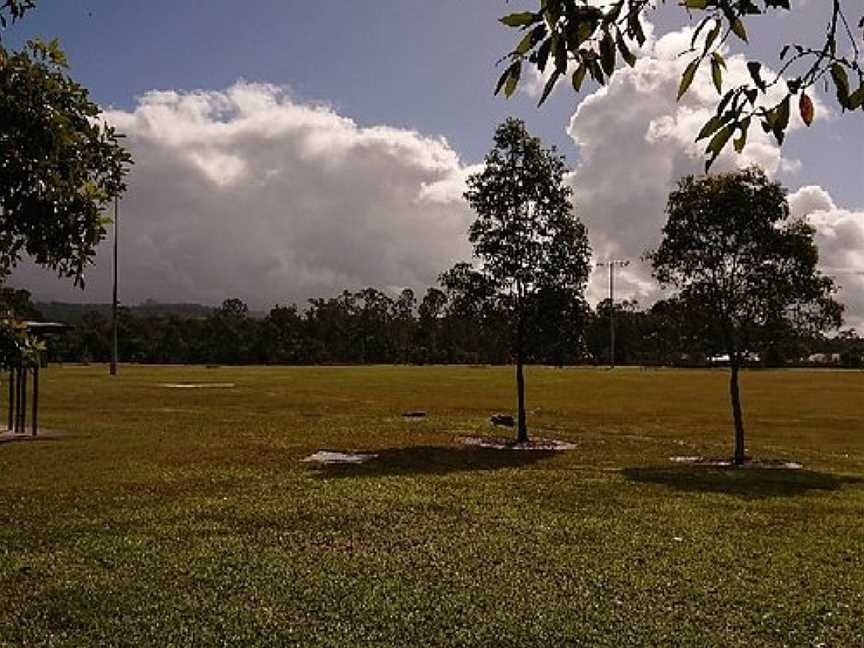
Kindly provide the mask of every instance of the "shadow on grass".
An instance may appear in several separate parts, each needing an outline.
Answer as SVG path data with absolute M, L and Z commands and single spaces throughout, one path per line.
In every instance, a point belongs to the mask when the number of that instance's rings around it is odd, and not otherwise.
M 663 466 L 659 467 L 638 467 L 626 468 L 621 472 L 628 481 L 666 486 L 679 491 L 692 492 L 726 494 L 748 499 L 760 499 L 774 497 L 794 497 L 814 491 L 830 492 L 839 490 L 846 484 L 864 484 L 864 479 L 805 470 L 769 469 L 749 468 L 743 469 L 694 466 Z
M 324 464 L 313 469 L 323 478 L 374 477 L 397 475 L 442 475 L 470 471 L 486 471 L 527 466 L 560 453 L 554 451 L 534 450 L 502 450 L 474 447 L 413 446 L 369 451 L 379 456 L 363 464 Z

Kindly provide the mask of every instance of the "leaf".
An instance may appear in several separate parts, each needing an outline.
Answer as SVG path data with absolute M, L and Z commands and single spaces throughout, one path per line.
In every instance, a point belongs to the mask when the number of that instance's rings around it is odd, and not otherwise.
M 573 73 L 572 78 L 572 83 L 574 90 L 578 93 L 581 89 L 582 84 L 586 75 L 587 70 L 585 65 L 580 64 Z
M 702 10 L 706 9 L 707 5 L 707 0 L 685 0 L 684 5 L 687 9 L 691 9 Z
M 508 77 L 504 87 L 504 93 L 506 98 L 510 98 L 516 89 L 521 75 L 521 61 L 517 61 L 508 68 Z
M 510 76 L 510 68 L 508 68 L 502 72 L 500 77 L 498 77 L 498 83 L 495 84 L 495 91 L 493 94 L 497 95 L 501 90 L 504 86 Z
M 847 108 L 849 100 L 849 83 L 847 73 L 844 67 L 837 62 L 830 67 L 830 72 L 836 88 L 838 101 L 842 107 Z
M 536 55 L 536 63 L 538 70 L 542 73 L 545 69 L 548 59 L 552 42 L 552 38 L 546 38 L 537 50 Z
M 714 157 L 718 156 L 732 135 L 734 131 L 733 127 L 731 125 L 727 125 L 717 132 L 711 140 L 706 149 L 707 152 L 711 152 Z
M 539 108 L 545 101 L 553 89 L 559 78 L 561 73 L 556 69 L 552 74 L 545 85 L 541 96 L 538 103 Z
M 721 117 L 716 115 L 710 118 L 700 131 L 695 141 L 699 141 L 711 135 L 724 125 L 724 119 Z
M 718 94 L 722 94 L 722 68 L 720 64 L 717 59 L 712 57 L 711 64 L 712 79 Z
M 605 85 L 606 82 L 603 71 L 600 65 L 595 58 L 591 58 L 586 61 L 591 75 L 600 85 Z
M 552 48 L 556 70 L 562 74 L 566 73 L 567 67 L 567 52 L 565 39 L 561 38 L 556 38 L 553 34 L 553 41 Z
M 849 104 L 848 106 L 850 110 L 855 110 L 863 105 L 864 105 L 864 84 L 861 87 L 849 96 Z
M 636 63 L 636 57 L 629 49 L 621 33 L 619 32 L 616 38 L 616 45 L 620 54 L 629 67 L 634 67 Z
M 600 43 L 601 64 L 604 71 L 607 76 L 611 76 L 614 71 L 615 67 L 616 52 L 614 40 L 610 33 L 607 31 Z
M 805 125 L 809 127 L 813 121 L 815 113 L 814 104 L 808 95 L 802 91 L 799 101 L 799 110 L 801 118 Z
M 746 30 L 742 21 L 738 17 L 731 22 L 731 29 L 733 33 L 745 42 L 749 42 L 748 41 Z
M 500 91 L 509 77 L 510 70 L 509 66 L 501 75 L 497 83 L 493 94 L 498 95 Z
M 754 83 L 761 91 L 765 92 L 766 86 L 764 81 L 761 76 L 761 63 L 754 61 L 747 61 L 747 68 Z
M 750 123 L 750 119 L 746 118 L 739 126 L 740 132 L 740 136 L 733 141 L 733 145 L 735 150 L 739 155 L 743 150 L 746 145 Z
M 687 92 L 693 81 L 699 64 L 699 59 L 695 59 L 689 63 L 682 76 L 680 83 L 676 100 L 680 100 L 683 95 Z
M 531 49 L 534 43 L 534 32 L 532 31 L 526 34 L 519 43 L 514 51 L 519 54 L 524 54 Z
M 718 21 L 715 25 L 713 29 L 709 32 L 703 49 L 703 53 L 707 53 L 710 49 L 713 44 L 716 40 L 720 33 L 722 28 L 722 24 Z
M 765 128 L 765 124 L 763 122 L 763 129 L 773 132 L 778 144 L 782 145 L 785 137 L 785 132 L 788 126 L 790 115 L 790 101 L 791 95 L 787 94 L 785 98 L 776 106 L 764 115 L 764 119 L 769 128 Z
M 498 20 L 505 25 L 511 27 L 518 27 L 527 26 L 539 19 L 538 15 L 532 12 L 525 11 L 527 12 L 519 12 L 506 15 Z
M 718 131 L 711 140 L 705 152 L 710 152 L 711 154 L 705 165 L 705 172 L 707 173 L 713 163 L 719 155 L 733 133 L 734 129 L 731 125 L 727 125 Z
M 545 39 L 547 32 L 545 24 L 541 24 L 535 27 L 531 31 L 531 36 L 530 45 L 529 49 L 533 47 Z
M 777 105 L 777 116 L 775 124 L 775 130 L 785 131 L 788 126 L 790 115 L 790 95 L 788 95 Z

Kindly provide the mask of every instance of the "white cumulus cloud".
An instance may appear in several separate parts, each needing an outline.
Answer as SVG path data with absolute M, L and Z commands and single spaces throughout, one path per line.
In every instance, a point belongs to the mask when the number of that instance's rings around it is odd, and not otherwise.
M 460 195 L 468 172 L 446 140 L 384 126 L 362 127 L 328 107 L 295 101 L 285 89 L 269 85 L 240 82 L 221 92 L 149 92 L 131 112 L 112 110 L 104 117 L 127 135 L 126 142 L 136 161 L 121 209 L 121 295 L 128 304 L 148 299 L 214 302 L 235 295 L 258 307 L 370 285 L 385 288 L 429 286 L 447 266 L 471 253 L 465 236 L 471 216 Z M 41 270 L 25 265 L 14 278 L 41 297 L 80 300 L 83 295 Z M 110 294 L 110 245 L 103 245 L 88 276 L 87 300 L 104 301 Z

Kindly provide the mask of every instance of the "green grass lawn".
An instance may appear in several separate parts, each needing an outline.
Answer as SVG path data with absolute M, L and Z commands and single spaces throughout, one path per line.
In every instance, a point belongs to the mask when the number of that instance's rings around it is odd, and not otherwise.
M 511 412 L 515 389 L 510 368 L 427 367 L 275 368 L 122 367 L 119 378 L 109 379 L 106 367 L 64 367 L 43 371 L 43 425 L 69 434 L 61 440 L 0 445 L 0 645 L 279 645 L 286 644 L 678 646 L 864 646 L 864 372 L 746 371 L 741 378 L 750 455 L 802 461 L 806 470 L 728 470 L 672 465 L 670 455 L 730 455 L 732 436 L 724 371 L 662 371 L 529 368 L 526 378 L 531 433 L 576 442 L 579 449 L 564 453 L 496 451 L 462 446 L 458 435 L 497 434 L 486 421 L 493 412 Z M 375 450 L 380 458 L 360 466 L 318 467 L 298 460 L 321 448 Z M 183 390 L 159 386 L 177 381 L 237 383 L 235 389 Z M 427 420 L 406 423 L 399 415 L 410 408 L 428 411 Z

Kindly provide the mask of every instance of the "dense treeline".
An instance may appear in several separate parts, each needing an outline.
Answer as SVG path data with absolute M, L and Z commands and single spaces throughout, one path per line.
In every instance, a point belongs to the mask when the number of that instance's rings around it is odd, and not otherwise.
M 419 301 L 410 289 L 394 298 L 372 288 L 333 297 L 312 299 L 304 310 L 296 305 L 274 307 L 263 317 L 252 317 L 243 301 L 231 298 L 205 316 L 151 315 L 123 307 L 119 312 L 119 353 L 122 362 L 222 364 L 423 363 L 499 364 L 512 362 L 512 346 L 504 308 L 483 298 L 483 286 L 466 287 L 451 279 L 450 287 L 430 288 Z M 704 366 L 723 346 L 705 330 L 697 330 L 674 301 L 661 301 L 643 310 L 635 301 L 624 301 L 615 305 L 616 361 L 622 364 Z M 609 301 L 601 302 L 595 309 L 567 296 L 545 294 L 536 303 L 528 351 L 529 362 L 556 365 L 604 363 L 609 359 Z M 831 338 L 803 338 L 789 331 L 779 331 L 759 351 L 760 363 L 771 367 L 798 363 L 815 353 L 826 354 L 824 360 L 851 367 L 862 366 L 864 340 L 849 330 Z M 111 317 L 94 310 L 82 313 L 70 331 L 51 340 L 49 350 L 52 361 L 108 361 L 111 353 Z M 30 302 L 26 291 L 13 291 L 26 294 L 13 297 L 20 317 L 40 319 L 42 315 Z

